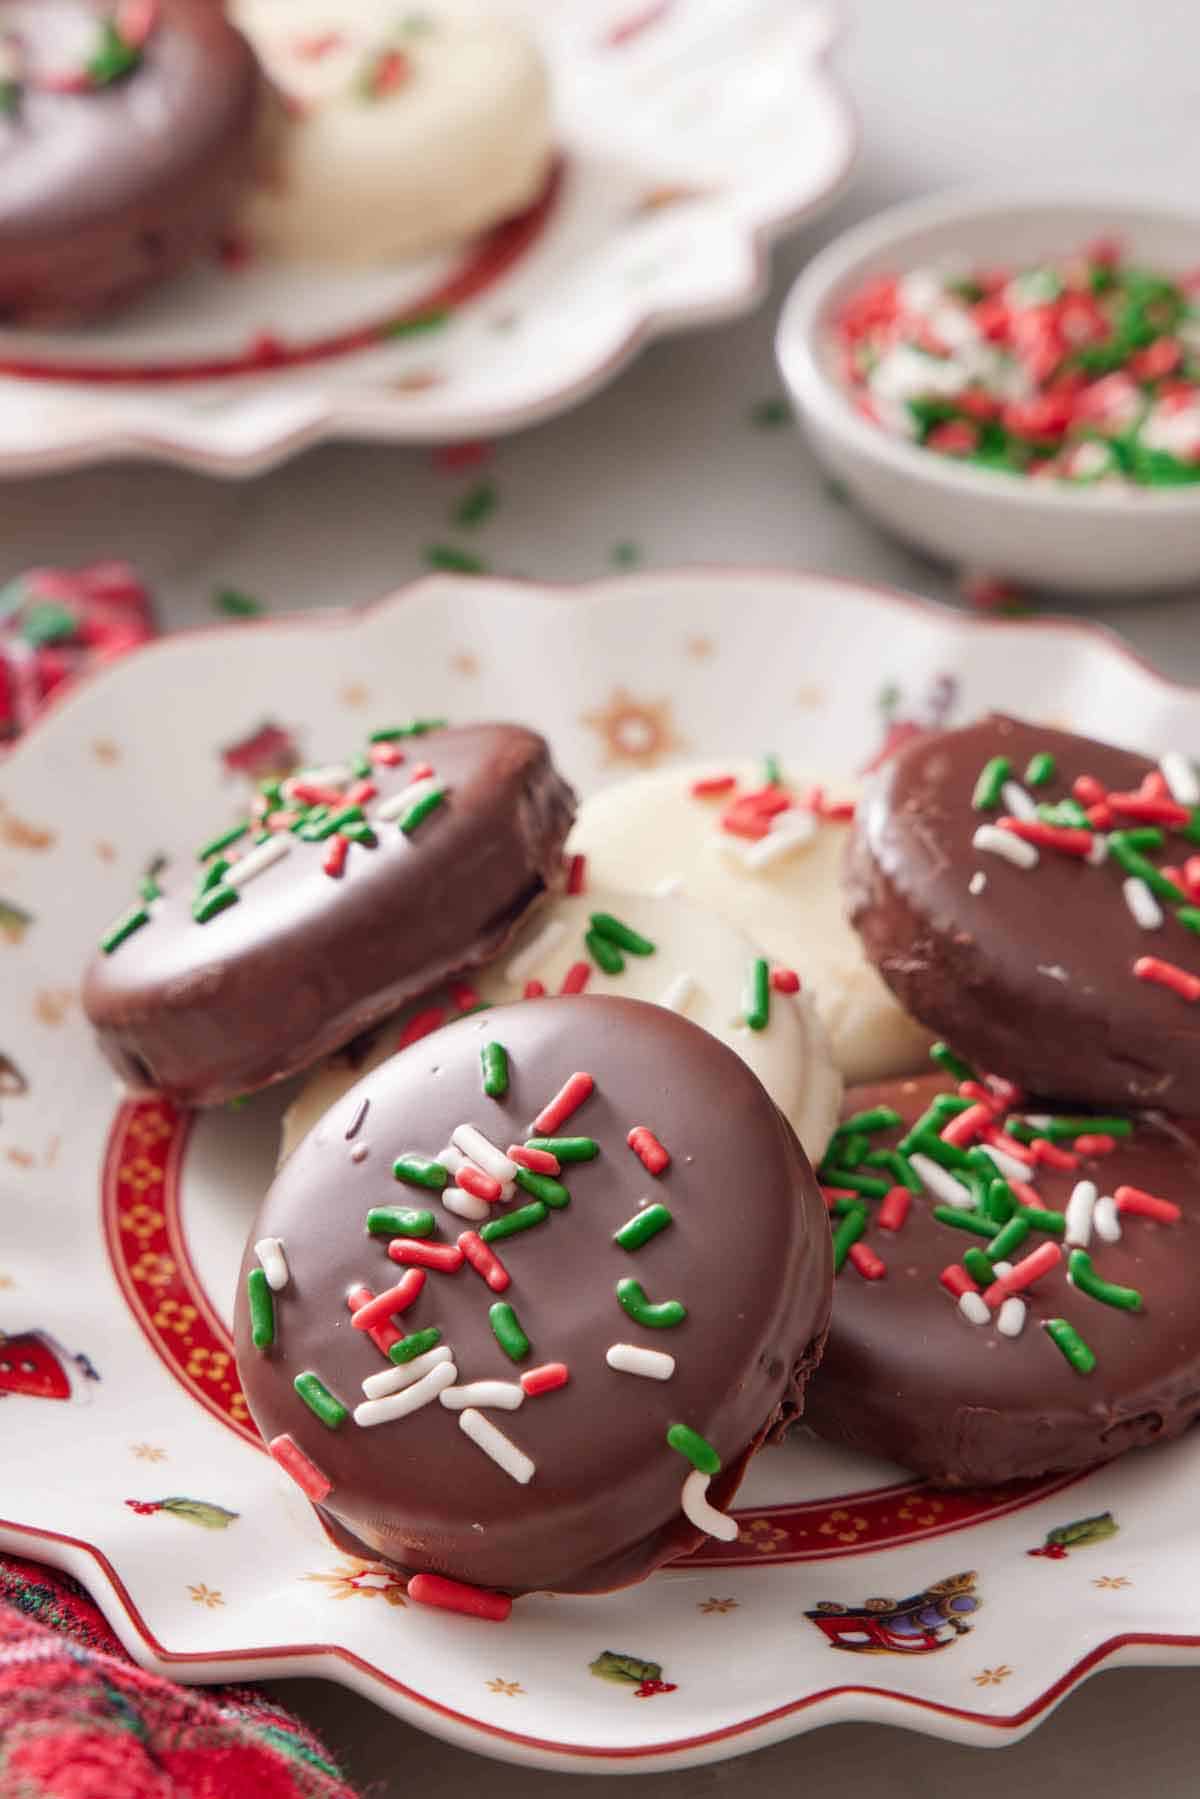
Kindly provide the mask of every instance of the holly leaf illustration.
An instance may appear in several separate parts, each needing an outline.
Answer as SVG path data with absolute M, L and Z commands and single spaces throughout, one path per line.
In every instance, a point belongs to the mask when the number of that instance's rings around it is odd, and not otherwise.
M 605 1650 L 589 1664 L 589 1670 L 595 1677 L 615 1682 L 637 1685 L 661 1679 L 662 1667 L 657 1662 L 643 1660 L 627 1653 Z
M 224 1530 L 238 1518 L 238 1514 L 213 1503 L 173 1495 L 157 1502 L 160 1509 L 210 1530 Z
M 1046 1542 L 1069 1547 L 1077 1547 L 1110 1539 L 1119 1533 L 1119 1527 L 1111 1512 L 1107 1512 L 1085 1518 L 1051 1530 L 1047 1533 Z

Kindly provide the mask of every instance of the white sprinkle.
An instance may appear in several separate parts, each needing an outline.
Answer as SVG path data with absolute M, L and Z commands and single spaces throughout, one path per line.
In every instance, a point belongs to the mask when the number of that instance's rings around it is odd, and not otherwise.
M 1159 767 L 1172 797 L 1178 804 L 1191 807 L 1200 804 L 1200 783 L 1193 763 L 1180 751 L 1172 750 L 1165 753 L 1160 760 Z
M 739 1529 L 736 1519 L 720 1512 L 708 1502 L 707 1493 L 711 1478 L 697 1469 L 689 1474 L 683 1484 L 681 1496 L 681 1509 L 690 1522 L 708 1535 L 723 1541 L 730 1542 L 737 1540 Z
M 375 810 L 375 818 L 381 821 L 388 822 L 398 819 L 415 804 L 437 789 L 439 783 L 436 777 L 431 776 L 410 784 L 397 793 L 382 801 Z
M 441 1151 L 437 1159 L 452 1174 L 456 1176 L 466 1166 L 478 1167 L 452 1143 Z M 484 1207 L 484 1211 L 466 1211 L 458 1201 L 463 1197 L 459 1189 L 445 1189 L 442 1202 L 446 1203 L 446 1193 L 454 1191 L 456 1202 L 448 1208 L 463 1217 L 482 1218 L 489 1215 L 488 1203 L 481 1201 L 476 1202 Z M 506 1203 L 512 1200 L 516 1191 L 515 1180 L 509 1180 L 502 1183 L 499 1201 Z M 474 1199 L 472 1195 L 466 1194 L 465 1199 Z M 485 1172 L 479 1167 L 478 1172 Z
M 472 1222 L 478 1222 L 490 1216 L 491 1208 L 488 1202 L 456 1186 L 449 1186 L 442 1191 L 441 1198 L 446 1209 L 456 1216 Z
M 332 787 L 345 785 L 351 780 L 353 772 L 348 765 L 338 764 L 302 769 L 283 781 L 281 791 L 288 796 L 296 782 Z
M 1123 881 L 1123 894 L 1129 910 L 1140 927 L 1145 930 L 1159 929 L 1163 921 L 1163 911 L 1147 883 L 1141 877 L 1131 876 Z
M 1114 1243 L 1120 1241 L 1122 1233 L 1119 1216 L 1114 1197 L 1105 1195 L 1097 1199 L 1092 1218 L 1093 1227 L 1097 1236 L 1106 1243 Z
M 1001 790 L 1003 802 L 1008 814 L 1018 819 L 1032 821 L 1037 819 L 1037 805 L 1033 798 L 1021 784 L 1012 780 L 1004 782 Z
M 353 1416 L 356 1423 L 363 1427 L 371 1427 L 402 1418 L 415 1412 L 432 1402 L 443 1389 L 457 1381 L 457 1369 L 451 1361 L 435 1365 L 422 1379 L 385 1398 L 364 1401 L 355 1408 Z
M 982 871 L 976 871 L 968 884 L 968 891 L 973 896 L 978 896 L 985 890 L 987 883 L 987 875 Z
M 1028 1167 L 1006 1152 L 992 1145 L 982 1144 L 979 1146 L 992 1162 L 1003 1177 L 1009 1180 L 1027 1180 L 1030 1172 Z
M 1085 858 L 1089 865 L 1098 866 L 1106 861 L 1109 851 L 1108 837 L 1100 832 L 1096 832 L 1093 836 L 1091 845 Z
M 993 1274 L 998 1279 L 1003 1277 L 1011 1273 L 1013 1269 L 1013 1265 L 1010 1261 L 1000 1260 L 993 1264 Z
M 503 1183 L 513 1182 L 517 1173 L 517 1166 L 473 1125 L 468 1123 L 457 1126 L 452 1133 L 452 1144 L 481 1169 Z
M 652 896 L 659 898 L 668 898 L 677 896 L 683 891 L 684 881 L 681 875 L 676 874 L 662 878 L 651 890 Z
M 1047 1114 L 1038 1114 L 1024 1113 L 1024 1119 L 1026 1124 L 1036 1132 L 1044 1134 L 1054 1122 L 1054 1116 Z
M 459 1413 L 459 1424 L 464 1433 L 511 1477 L 520 1484 L 528 1484 L 535 1471 L 535 1463 L 479 1411 L 469 1408 Z
M 989 1323 L 992 1315 L 990 1310 L 980 1293 L 968 1291 L 962 1294 L 958 1302 L 958 1307 L 962 1315 L 974 1325 L 983 1325 Z
M 497 1408 L 512 1411 L 520 1407 L 525 1397 L 524 1391 L 518 1383 L 496 1380 L 481 1380 L 471 1383 L 445 1388 L 440 1395 L 441 1404 L 451 1410 L 460 1411 L 469 1406 Z
M 1001 1304 L 996 1319 L 996 1328 L 1004 1336 L 1014 1338 L 1020 1335 L 1025 1325 L 1027 1314 L 1027 1306 L 1025 1301 L 1017 1295 L 1010 1295 Z
M 507 963 L 505 977 L 510 984 L 520 985 L 535 974 L 566 935 L 566 925 L 560 918 L 549 918 L 538 933 Z
M 615 1370 L 658 1380 L 670 1379 L 675 1370 L 675 1358 L 670 1354 L 624 1343 L 615 1343 L 606 1351 L 606 1363 Z
M 452 1174 L 457 1174 L 461 1168 L 467 1164 L 467 1158 L 451 1143 L 441 1150 L 436 1160 Z
M 227 886 L 242 887 L 289 853 L 293 842 L 291 835 L 279 834 L 252 849 L 245 855 L 231 864 L 224 878 Z
M 365 1378 L 361 1384 L 366 1399 L 377 1400 L 416 1384 L 435 1367 L 453 1363 L 453 1351 L 445 1345 L 440 1345 L 402 1364 L 391 1365 L 377 1373 Z
M 662 996 L 658 1004 L 677 1013 L 685 1012 L 695 992 L 696 984 L 694 977 L 690 973 L 684 972 L 675 977 Z
M 1045 965 L 1040 964 L 1036 966 L 1036 972 L 1065 985 L 1069 983 L 1069 973 L 1061 964 Z
M 1030 870 L 1037 866 L 1039 859 L 1036 847 L 1013 834 L 993 825 L 982 825 L 976 829 L 972 841 L 974 849 L 994 854 L 1023 870 Z
M 961 1209 L 976 1209 L 977 1201 L 974 1193 L 931 1158 L 919 1152 L 909 1156 L 910 1164 L 925 1186 L 937 1199 Z
M 288 1284 L 289 1274 L 281 1239 L 269 1237 L 256 1242 L 255 1253 L 265 1274 L 270 1288 L 274 1291 L 282 1290 Z
M 1080 1180 L 1075 1184 L 1065 1209 L 1065 1241 L 1068 1246 L 1086 1248 L 1090 1241 L 1097 1198 L 1097 1187 L 1091 1180 Z
M 764 837 L 750 844 L 743 852 L 743 860 L 746 867 L 754 871 L 764 870 L 810 844 L 817 834 L 817 821 L 810 812 L 790 811 L 777 815 Z

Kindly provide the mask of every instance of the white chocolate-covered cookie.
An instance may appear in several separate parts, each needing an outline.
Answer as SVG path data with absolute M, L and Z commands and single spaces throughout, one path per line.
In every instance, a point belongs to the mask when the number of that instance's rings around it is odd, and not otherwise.
M 583 803 L 568 846 L 586 856 L 589 883 L 653 892 L 662 882 L 678 882 L 681 894 L 721 914 L 781 963 L 796 970 L 815 999 L 839 1068 L 848 1081 L 861 1082 L 924 1069 L 930 1035 L 904 1013 L 867 959 L 844 913 L 841 874 L 847 824 L 795 805 L 771 818 L 765 838 L 746 838 L 722 828 L 721 821 L 739 794 L 762 789 L 762 765 L 732 762 L 715 772 L 737 778 L 738 788 L 697 797 L 695 784 L 714 774 L 714 765 L 676 767 L 632 777 L 599 791 Z M 812 791 L 812 781 L 786 775 L 784 791 L 799 799 Z M 854 798 L 853 785 L 840 780 L 827 788 L 838 800 Z
M 279 259 L 382 265 L 451 245 L 527 208 L 546 180 L 553 153 L 551 98 L 544 62 L 531 38 L 512 21 L 439 5 L 390 8 L 372 0 L 235 0 L 232 10 L 286 101 L 287 116 L 269 142 L 262 178 L 248 199 L 242 223 L 256 251 Z
M 552 994 L 560 992 L 573 969 L 588 968 L 585 992 L 617 995 L 666 1005 L 727 1043 L 750 1066 L 790 1122 L 814 1165 L 821 1159 L 837 1120 L 842 1087 L 816 1007 L 808 994 L 771 990 L 764 1027 L 753 1030 L 746 1021 L 753 966 L 762 953 L 740 931 L 704 908 L 682 898 L 628 894 L 590 887 L 586 894 L 556 897 L 534 911 L 500 960 L 471 978 L 479 999 L 490 1006 L 523 1001 L 530 981 Z M 285 1156 L 329 1108 L 362 1075 L 394 1053 L 413 1008 L 382 1031 L 365 1058 L 334 1057 L 311 1077 L 285 1118 L 283 1148 Z M 595 914 L 615 921 L 653 949 L 640 955 L 606 939 L 588 941 Z M 606 972 L 597 957 L 614 965 Z

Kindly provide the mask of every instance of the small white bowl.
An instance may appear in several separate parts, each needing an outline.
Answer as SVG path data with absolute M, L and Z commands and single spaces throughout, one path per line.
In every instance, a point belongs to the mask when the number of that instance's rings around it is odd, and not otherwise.
M 895 207 L 839 237 L 809 264 L 786 298 L 775 343 L 780 368 L 819 459 L 878 521 L 913 545 L 962 567 L 1067 591 L 1097 594 L 1175 587 L 1200 579 L 1200 488 L 1069 487 L 957 463 L 890 434 L 858 415 L 837 371 L 831 322 L 840 303 L 873 275 L 959 259 L 971 264 L 1026 265 L 1082 247 L 1100 237 L 1116 236 L 1133 259 L 1176 273 L 1200 267 L 1200 216 L 1092 198 L 1038 199 L 962 192 Z

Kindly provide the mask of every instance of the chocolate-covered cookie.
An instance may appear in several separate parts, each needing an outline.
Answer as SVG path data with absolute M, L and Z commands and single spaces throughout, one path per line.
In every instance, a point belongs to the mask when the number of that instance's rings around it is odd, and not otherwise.
M 83 320 L 122 304 L 214 247 L 250 175 L 264 87 L 253 52 L 214 0 L 125 0 L 115 5 L 92 0 L 0 0 L 0 322 L 55 324 Z
M 732 1050 L 674 1012 L 638 1001 L 582 995 L 482 1011 L 422 1040 L 367 1075 L 327 1113 L 282 1167 L 255 1223 L 241 1278 L 236 1321 L 237 1356 L 246 1398 L 259 1429 L 346 1547 L 413 1571 L 512 1594 L 538 1589 L 589 1593 L 634 1582 L 704 1537 L 737 1535 L 726 1508 L 752 1451 L 797 1415 L 827 1327 L 831 1280 L 829 1233 L 816 1182 L 793 1133 L 753 1074 Z M 490 1194 L 486 1223 L 469 1203 Z
M 420 724 L 377 732 L 350 761 L 263 784 L 251 808 L 187 859 L 180 857 L 144 882 L 136 904 L 109 929 L 87 973 L 83 1001 L 105 1051 L 130 1085 L 156 1088 L 183 1102 L 208 1105 L 261 1087 L 314 1063 L 451 973 L 476 966 L 500 950 L 531 905 L 560 877 L 562 845 L 573 815 L 573 794 L 554 769 L 545 740 L 521 726 L 491 723 L 444 730 Z
M 992 715 L 973 726 L 914 741 L 879 772 L 860 806 L 847 871 L 849 909 L 868 954 L 906 1008 L 985 1067 L 1002 1069 L 1029 1091 L 1099 1106 L 1160 1106 L 1181 1117 L 1200 1117 L 1200 808 L 1200 783 L 1191 761 L 1175 751 L 1161 762 L 1067 733 Z
M 822 1172 L 834 1216 L 836 1279 L 830 1343 L 805 1418 L 829 1440 L 897 1462 L 946 1485 L 987 1485 L 1097 1465 L 1127 1449 L 1177 1437 L 1200 1413 L 1200 1313 L 1193 1294 L 1200 1255 L 1200 1145 L 1196 1129 L 1153 1115 L 1090 1117 L 1011 1110 L 1003 1085 L 960 1084 L 936 1077 L 853 1089 Z

